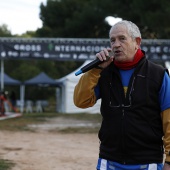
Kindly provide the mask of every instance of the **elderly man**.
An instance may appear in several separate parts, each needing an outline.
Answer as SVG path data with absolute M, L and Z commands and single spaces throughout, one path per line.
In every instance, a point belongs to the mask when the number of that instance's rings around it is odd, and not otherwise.
M 145 52 L 140 49 L 141 41 L 141 34 L 139 28 L 132 22 L 123 20 L 115 24 L 110 30 L 109 35 L 111 48 L 104 49 L 95 55 L 103 62 L 97 67 L 92 69 L 84 74 L 80 79 L 74 90 L 74 102 L 77 107 L 83 108 L 92 107 L 98 99 L 101 99 L 101 106 L 102 124 L 98 134 L 100 142 L 100 146 L 99 157 L 97 166 L 97 170 L 170 170 L 170 80 L 167 69 L 164 68 L 147 60 L 145 56 Z M 109 52 L 113 51 L 113 55 L 108 60 Z M 163 163 L 164 152 L 166 154 L 165 163 Z

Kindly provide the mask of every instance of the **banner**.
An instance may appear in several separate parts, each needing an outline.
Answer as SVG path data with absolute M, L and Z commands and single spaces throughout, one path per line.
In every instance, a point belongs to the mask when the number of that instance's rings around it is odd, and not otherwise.
M 1 59 L 42 59 L 76 61 L 92 60 L 95 59 L 95 54 L 100 51 L 104 48 L 106 47 L 110 47 L 109 39 L 84 39 L 78 38 L 80 39 L 60 38 L 0 38 L 0 55 Z M 142 44 L 141 47 L 146 53 L 146 57 L 151 60 L 161 61 L 165 61 L 170 60 L 170 41 L 168 40 L 142 40 Z

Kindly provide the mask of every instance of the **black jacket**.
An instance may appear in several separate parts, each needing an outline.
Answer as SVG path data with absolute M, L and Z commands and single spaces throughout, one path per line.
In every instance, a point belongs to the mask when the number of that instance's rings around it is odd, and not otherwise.
M 163 67 L 155 64 L 149 61 L 144 57 L 138 64 L 130 80 L 127 92 L 126 97 L 125 96 L 123 87 L 118 69 L 112 64 L 104 70 L 102 72 L 99 81 L 100 90 L 102 102 L 101 105 L 101 113 L 103 117 L 101 128 L 99 132 L 99 138 L 101 142 L 100 146 L 100 150 L 99 157 L 105 159 L 119 162 L 125 164 L 134 164 L 157 163 L 161 163 L 163 160 L 163 143 L 162 139 L 163 135 L 163 130 L 160 112 L 161 112 L 160 107 L 158 95 L 161 87 L 165 71 Z

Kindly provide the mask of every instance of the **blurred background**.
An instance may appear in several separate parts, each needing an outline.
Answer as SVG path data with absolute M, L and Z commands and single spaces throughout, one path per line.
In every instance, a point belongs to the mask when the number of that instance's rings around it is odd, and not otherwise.
M 130 20 L 137 24 L 141 31 L 143 39 L 155 42 L 157 43 L 157 50 L 154 50 L 155 53 L 160 51 L 159 45 L 165 44 L 166 48 L 166 52 L 168 55 L 164 56 L 164 61 L 159 60 L 155 61 L 162 65 L 169 66 L 168 62 L 170 57 L 169 55 L 170 51 L 169 45 L 170 31 L 170 1 L 164 0 L 160 1 L 156 0 L 88 0 L 84 1 L 76 0 L 8 0 L 0 2 L 0 39 L 3 39 L 0 42 L 1 62 L 3 61 L 3 65 L 1 64 L 1 72 L 4 71 L 8 76 L 21 82 L 29 80 L 43 72 L 47 74 L 51 79 L 58 80 L 71 73 L 83 64 L 85 60 L 51 60 L 30 58 L 26 60 L 10 58 L 3 58 L 2 52 L 5 44 L 7 46 L 7 42 L 2 38 L 7 38 L 12 42 L 14 38 L 19 40 L 22 39 L 30 39 L 34 40 L 41 39 L 44 41 L 52 39 L 54 40 L 59 38 L 72 39 L 108 39 L 108 33 L 112 24 L 122 19 L 125 20 Z M 25 86 L 24 92 L 24 101 L 31 100 L 35 106 L 36 101 L 41 100 L 44 102 L 44 107 L 49 111 L 62 111 L 62 108 L 57 110 L 57 106 L 61 106 L 64 99 L 58 100 L 62 97 L 57 92 L 56 86 L 40 86 L 33 84 L 34 85 Z M 5 91 L 7 97 L 10 98 L 11 91 L 15 91 L 16 99 L 19 105 L 21 95 L 20 93 L 21 89 L 20 85 L 15 85 L 5 84 L 2 90 Z

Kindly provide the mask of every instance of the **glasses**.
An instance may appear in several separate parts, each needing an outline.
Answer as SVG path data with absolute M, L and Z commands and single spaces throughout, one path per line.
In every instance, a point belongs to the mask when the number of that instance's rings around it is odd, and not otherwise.
M 110 85 L 110 95 L 109 106 L 112 108 L 121 108 L 119 107 L 124 108 L 130 108 L 132 105 L 132 92 L 134 91 L 134 87 L 135 77 L 133 79 L 131 88 L 129 94 L 128 98 L 129 100 L 129 105 L 120 104 L 116 105 L 112 105 L 111 89 L 112 87 L 113 89 L 111 82 Z

